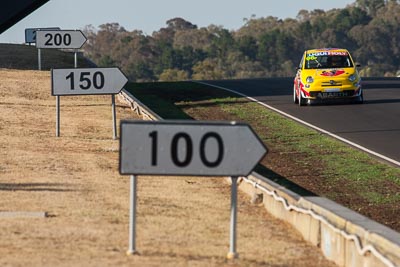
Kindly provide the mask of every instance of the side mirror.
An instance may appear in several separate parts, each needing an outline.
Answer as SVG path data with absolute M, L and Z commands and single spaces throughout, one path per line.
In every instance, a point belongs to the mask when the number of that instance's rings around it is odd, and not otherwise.
M 357 66 L 355 67 L 359 67 L 357 68 L 361 67 L 361 64 L 359 63 L 354 64 Z

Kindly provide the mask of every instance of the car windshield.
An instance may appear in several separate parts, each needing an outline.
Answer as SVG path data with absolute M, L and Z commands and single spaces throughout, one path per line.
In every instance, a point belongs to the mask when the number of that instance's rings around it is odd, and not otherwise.
M 352 61 L 347 53 L 343 53 L 343 55 L 330 55 L 327 53 L 314 53 L 312 54 L 307 54 L 307 55 L 305 63 L 305 69 L 314 69 L 335 68 L 346 68 L 353 67 Z

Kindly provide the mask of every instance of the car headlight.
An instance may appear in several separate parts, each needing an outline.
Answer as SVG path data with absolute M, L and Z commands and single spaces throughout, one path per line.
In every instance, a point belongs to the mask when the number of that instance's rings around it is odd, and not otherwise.
M 350 82 L 354 82 L 357 78 L 357 76 L 353 74 L 351 75 L 350 75 L 348 79 L 349 79 Z
M 306 82 L 309 83 L 313 83 L 314 81 L 313 77 L 312 76 L 308 76 L 306 79 Z

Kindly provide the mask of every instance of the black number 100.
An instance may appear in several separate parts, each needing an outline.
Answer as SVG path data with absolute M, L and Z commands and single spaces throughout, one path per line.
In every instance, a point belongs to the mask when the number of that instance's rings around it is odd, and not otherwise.
M 205 166 L 212 168 L 219 166 L 223 159 L 224 155 L 224 148 L 223 141 L 221 137 L 218 133 L 213 132 L 209 132 L 204 135 L 201 139 L 199 146 L 200 159 Z M 184 167 L 189 166 L 191 162 L 193 157 L 193 142 L 189 134 L 183 132 L 179 132 L 173 136 L 171 143 L 170 149 L 172 162 L 179 167 Z M 158 166 L 158 131 L 154 131 L 148 134 L 151 139 L 151 166 Z M 209 139 L 213 139 L 217 142 L 218 150 L 218 155 L 214 161 L 209 160 L 206 155 L 206 145 Z M 178 149 L 181 144 L 185 145 L 186 153 L 181 159 L 178 154 Z

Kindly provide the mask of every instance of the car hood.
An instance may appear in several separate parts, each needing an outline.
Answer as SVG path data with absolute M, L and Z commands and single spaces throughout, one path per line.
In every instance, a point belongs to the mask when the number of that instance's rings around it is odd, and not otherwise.
M 346 79 L 351 75 L 355 73 L 355 70 L 352 68 L 334 68 L 330 69 L 319 69 L 303 70 L 301 75 L 303 79 L 305 79 L 309 76 L 313 77 L 315 79 L 329 79 L 336 78 L 340 79 L 341 78 Z

